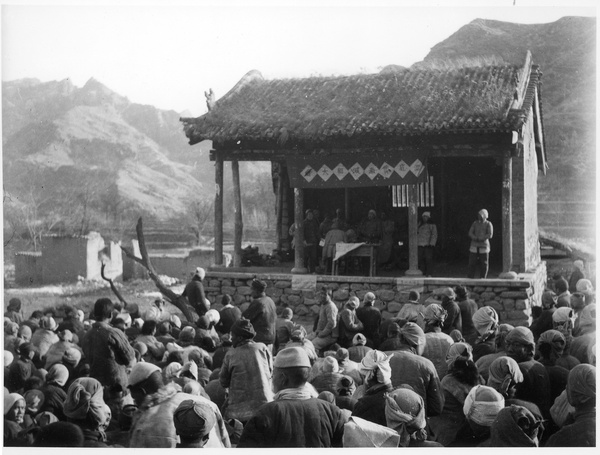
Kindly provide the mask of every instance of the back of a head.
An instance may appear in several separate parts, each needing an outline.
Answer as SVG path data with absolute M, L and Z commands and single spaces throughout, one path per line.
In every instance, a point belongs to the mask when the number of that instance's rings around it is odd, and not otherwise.
M 420 293 L 417 291 L 413 290 L 409 292 L 409 297 L 408 297 L 410 301 L 417 302 L 420 300 Z
M 93 313 L 94 317 L 97 321 L 102 321 L 111 318 L 114 307 L 113 303 L 110 299 L 106 298 L 101 298 L 96 301 L 94 305 L 94 309 Z
M 78 425 L 68 422 L 59 422 L 52 423 L 41 428 L 34 440 L 34 447 L 83 447 L 84 443 L 84 436 L 82 430 Z
M 155 320 L 146 320 L 143 324 L 141 330 L 141 334 L 144 335 L 152 335 L 152 334 L 155 330 L 157 326 L 157 321 Z
M 293 313 L 292 309 L 288 308 L 284 308 L 281 314 L 282 318 L 289 320 L 291 320 L 293 317 Z

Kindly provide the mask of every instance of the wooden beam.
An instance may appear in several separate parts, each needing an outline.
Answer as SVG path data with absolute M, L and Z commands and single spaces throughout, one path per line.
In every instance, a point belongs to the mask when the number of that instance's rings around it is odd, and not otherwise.
M 422 272 L 418 267 L 418 245 L 417 241 L 418 219 L 418 211 L 417 200 L 418 185 L 413 184 L 408 186 L 408 206 L 409 242 L 409 269 L 404 273 L 408 276 L 422 276 Z
M 215 209 L 214 232 L 215 243 L 214 248 L 215 258 L 214 256 L 215 265 L 223 265 L 223 161 L 219 153 L 217 154 L 215 164 Z
M 294 267 L 291 272 L 295 274 L 304 274 L 308 271 L 304 264 L 305 253 L 304 250 L 304 219 L 303 215 L 304 207 L 304 190 L 301 188 L 294 188 L 294 204 L 295 222 L 296 228 L 294 233 L 295 253 L 295 260 Z
M 505 154 L 503 162 L 502 189 L 502 230 L 503 228 L 502 249 L 503 274 L 511 271 L 513 262 L 512 207 L 512 158 L 509 152 Z
M 283 165 L 279 164 L 279 172 L 277 182 L 276 207 L 276 228 L 277 242 L 276 246 L 277 250 L 281 250 L 284 237 L 287 237 L 287 233 L 283 227 L 283 214 L 284 182 L 284 175 Z M 275 164 L 274 162 L 272 166 Z
M 234 199 L 235 224 L 234 231 L 234 244 L 233 267 L 242 267 L 242 246 L 241 248 L 243 233 L 243 220 L 242 213 L 241 190 L 240 186 L 239 161 L 232 161 L 232 175 Z

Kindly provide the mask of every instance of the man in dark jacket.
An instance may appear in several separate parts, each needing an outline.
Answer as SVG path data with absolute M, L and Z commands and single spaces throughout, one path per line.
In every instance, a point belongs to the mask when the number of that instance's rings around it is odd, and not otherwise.
M 271 298 L 266 295 L 267 284 L 263 281 L 254 279 L 251 285 L 251 296 L 253 299 L 247 309 L 242 314 L 243 317 L 250 320 L 256 333 L 254 341 L 264 343 L 269 349 L 271 353 L 276 336 L 276 323 L 277 317 L 275 304 Z
M 90 366 L 90 376 L 97 379 L 103 386 L 108 387 L 119 384 L 123 390 L 127 391 L 127 368 L 134 365 L 135 353 L 123 332 L 113 327 L 109 324 L 114 307 L 113 303 L 108 298 L 101 298 L 95 302 L 93 314 L 96 321 L 82 339 L 81 347 Z
M 204 315 L 210 308 L 210 303 L 206 298 L 202 281 L 204 278 L 206 273 L 204 269 L 198 266 L 190 282 L 186 286 L 182 294 L 182 297 L 186 297 L 189 303 L 195 310 L 200 317 Z
M 307 384 L 311 365 L 307 354 L 302 348 L 292 347 L 281 350 L 274 361 L 273 389 L 276 393 L 275 400 L 260 407 L 245 426 L 237 447 L 242 448 L 265 447 L 341 447 L 345 420 L 340 409 L 331 403 L 318 399 L 315 390 Z
M 363 306 L 356 310 L 356 315 L 364 327 L 362 332 L 367 339 L 367 346 L 374 347 L 378 345 L 379 341 L 379 329 L 382 318 L 380 310 L 373 306 L 376 299 L 375 293 L 367 292 L 363 298 Z

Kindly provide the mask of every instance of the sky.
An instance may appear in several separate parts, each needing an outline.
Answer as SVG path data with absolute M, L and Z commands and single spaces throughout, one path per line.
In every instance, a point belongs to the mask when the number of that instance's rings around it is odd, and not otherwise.
M 390 64 L 409 66 L 423 59 L 433 46 L 476 18 L 480 18 L 519 23 L 550 23 L 564 16 L 596 16 L 596 0 L 528 1 L 515 0 L 441 1 L 340 0 L 218 1 L 131 1 L 61 2 L 12 0 L 1 4 L 1 70 L 3 82 L 24 78 L 36 78 L 43 82 L 67 79 L 80 88 L 92 77 L 131 101 L 196 116 L 206 113 L 204 92 L 212 88 L 218 100 L 250 70 L 259 70 L 266 79 L 373 73 Z

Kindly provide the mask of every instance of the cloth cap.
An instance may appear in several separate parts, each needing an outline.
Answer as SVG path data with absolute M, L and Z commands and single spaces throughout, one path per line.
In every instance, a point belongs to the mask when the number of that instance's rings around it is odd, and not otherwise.
M 376 298 L 375 294 L 371 292 L 367 292 L 364 296 L 363 298 L 363 302 L 372 302 L 376 300 Z
M 12 352 L 5 350 L 4 351 L 4 367 L 7 367 L 11 365 L 11 364 L 14 360 L 14 356 Z
M 293 316 L 293 312 L 291 308 L 285 308 L 282 310 L 281 317 L 285 319 L 291 320 Z
M 354 380 L 351 376 L 343 375 L 337 380 L 336 385 L 336 391 L 339 396 L 352 396 L 356 389 L 356 385 Z
M 43 404 L 45 400 L 45 394 L 40 390 L 36 389 L 32 389 L 27 391 L 23 394 L 26 404 L 27 411 L 34 415 L 38 413 Z
M 524 378 L 517 362 L 509 356 L 502 356 L 495 359 L 491 364 L 488 371 L 488 378 L 487 385 L 496 389 L 499 389 L 502 384 L 508 379 L 518 384 L 523 382 Z
M 103 398 L 103 387 L 99 381 L 90 377 L 82 377 L 75 380 L 69 387 L 63 409 L 65 416 L 74 420 L 86 420 L 90 419 L 94 422 L 99 425 L 106 422 L 107 416 L 105 405 Z
M 35 416 L 35 421 L 39 427 L 44 427 L 50 424 L 58 422 L 60 420 L 54 414 L 48 411 L 43 411 Z
M 439 322 L 443 323 L 448 315 L 447 311 L 442 308 L 439 304 L 433 303 L 424 308 L 423 314 L 423 318 L 427 321 L 435 322 Z
M 362 334 L 361 333 L 357 333 L 353 338 L 352 343 L 354 346 L 364 346 L 366 343 L 366 337 Z
M 552 317 L 552 322 L 559 324 L 563 324 L 569 321 L 573 322 L 574 317 L 574 313 L 572 308 L 568 307 L 560 307 L 553 312 Z
M 196 325 L 198 328 L 208 330 L 210 326 L 210 321 L 208 316 L 206 315 L 202 315 L 204 316 L 200 316 L 196 322 Z
M 144 356 L 148 351 L 148 347 L 145 343 L 138 341 L 134 343 L 132 347 L 137 351 L 139 352 L 141 356 Z
M 427 217 L 431 218 L 431 213 L 428 211 L 426 211 L 422 213 L 422 217 Z
M 360 304 L 359 298 L 355 296 L 351 296 L 348 300 L 346 304 L 347 307 L 354 310 L 358 308 Z
M 40 328 L 52 331 L 56 330 L 58 326 L 56 322 L 53 317 L 45 316 L 41 318 L 40 323 Z
M 173 415 L 173 421 L 177 434 L 186 438 L 200 439 L 209 434 L 216 423 L 215 412 L 211 407 L 209 403 L 200 402 L 193 400 L 185 400 L 178 406 Z
M 332 392 L 328 391 L 324 391 L 320 392 L 317 398 L 335 405 L 335 396 Z
M 302 367 L 306 367 L 310 368 L 311 364 L 308 355 L 304 349 L 300 347 L 291 347 L 281 350 L 276 356 L 274 362 L 274 367 L 279 368 Z
M 69 377 L 69 371 L 65 365 L 57 363 L 50 367 L 46 376 L 46 383 L 54 382 L 61 387 L 65 385 Z
M 339 365 L 337 361 L 334 357 L 328 356 L 324 358 L 322 368 L 323 373 L 335 373 L 339 372 Z
M 263 292 L 266 290 L 267 286 L 266 282 L 257 279 L 253 279 L 251 285 L 252 289 L 256 290 L 258 292 Z
M 193 378 L 193 379 L 198 380 L 198 367 L 196 363 L 192 361 L 187 361 L 183 366 L 180 372 L 179 376 L 181 376 L 185 374 L 183 373 L 189 372 Z
M 573 263 L 574 266 L 581 271 L 585 270 L 584 269 L 584 264 L 582 260 L 575 260 Z
M 464 357 L 471 360 L 473 359 L 472 350 L 471 345 L 465 342 L 458 342 L 451 345 L 448 350 L 446 357 L 446 364 L 450 367 L 454 364 L 455 360 L 459 357 Z
M 516 327 L 508 333 L 505 339 L 505 342 L 508 343 L 508 342 L 521 344 L 530 346 L 532 349 L 535 348 L 534 336 L 530 329 L 525 327 L 520 326 Z
M 73 340 L 73 334 L 70 330 L 66 329 L 58 332 L 58 336 L 61 341 L 72 342 Z
M 212 372 L 210 369 L 206 368 L 198 368 L 198 380 L 199 382 L 203 381 L 207 383 L 210 379 Z
M 165 384 L 172 381 L 173 378 L 179 377 L 180 371 L 181 373 L 182 366 L 180 363 L 176 362 L 172 362 L 170 363 L 164 367 L 162 372 Z
M 453 340 L 455 343 L 460 342 L 464 342 L 465 340 L 461 331 L 457 329 L 453 329 L 450 333 L 449 335 Z
M 550 345 L 551 349 L 558 355 L 562 354 L 566 346 L 566 340 L 564 336 L 560 331 L 554 330 L 547 330 L 541 334 L 537 343 L 538 351 L 541 345 L 546 344 Z
M 178 328 L 181 328 L 181 322 L 180 318 L 176 315 L 171 315 L 169 319 L 169 320 L 173 325 L 174 326 Z
M 375 373 L 377 382 L 382 383 L 389 383 L 391 379 L 391 368 L 389 360 L 394 354 L 389 355 L 389 356 L 382 352 L 377 350 L 371 350 L 364 356 L 359 365 L 360 374 L 365 378 L 365 382 L 372 378 Z
M 32 329 L 27 325 L 21 325 L 19 328 L 18 332 L 18 336 L 23 339 L 30 340 L 32 336 Z
M 568 401 L 574 408 L 589 403 L 596 403 L 596 367 L 589 364 L 579 364 L 570 370 L 566 388 Z
M 215 309 L 209 309 L 205 315 L 208 318 L 209 322 L 216 324 L 220 321 L 220 313 Z
M 472 318 L 475 328 L 480 335 L 484 335 L 491 331 L 495 331 L 498 325 L 499 321 L 498 314 L 491 306 L 485 306 L 480 308 L 474 313 Z
M 205 269 L 201 267 L 197 267 L 195 270 L 195 275 L 200 277 L 200 279 L 204 279 L 206 273 Z
M 179 341 L 184 342 L 193 342 L 194 338 L 196 334 L 195 329 L 191 326 L 185 326 L 181 331 L 179 335 Z
M 489 218 L 489 214 L 487 210 L 486 209 L 482 209 L 477 213 L 480 214 L 486 219 Z
M 243 317 L 236 321 L 233 325 L 231 329 L 231 333 L 246 339 L 251 339 L 255 337 L 256 333 L 251 321 Z
M 349 351 L 345 348 L 341 348 L 337 350 L 336 354 L 336 358 L 338 362 L 342 362 L 349 359 Z
M 21 400 L 25 403 L 25 400 L 23 396 L 17 393 L 11 393 L 9 394 L 4 396 L 4 415 L 6 415 L 15 404 L 16 403 Z
M 465 400 L 463 407 L 463 412 L 467 419 L 481 426 L 490 427 L 496 418 L 501 409 L 505 408 L 505 401 L 503 396 L 494 389 L 490 387 L 482 385 L 477 385 L 471 389 Z
M 576 284 L 576 288 L 577 292 L 580 292 L 586 295 L 592 294 L 594 290 L 593 286 L 590 280 L 583 278 L 579 280 L 578 280 Z
M 7 323 L 4 329 L 6 335 L 11 336 L 16 336 L 19 330 L 19 326 L 17 323 L 10 321 L 12 322 Z
M 150 377 L 150 375 L 156 371 L 161 371 L 158 366 L 148 362 L 139 362 L 134 365 L 128 378 L 128 386 L 134 386 L 144 381 Z
M 442 289 L 438 291 L 438 295 L 441 295 L 442 297 L 446 297 L 449 299 L 454 299 L 456 298 L 456 294 L 454 290 L 450 287 L 445 287 L 447 288 L 442 288 Z
M 82 354 L 78 349 L 74 347 L 69 347 L 71 348 L 66 349 L 62 357 L 62 362 L 72 366 L 77 366 L 81 360 Z
M 296 341 L 303 342 L 306 336 L 307 335 L 306 330 L 303 326 L 296 326 L 292 332 L 290 336 L 290 337 L 292 341 Z
M 410 444 L 411 436 L 415 432 L 424 430 L 426 423 L 425 405 L 422 397 L 414 391 L 404 387 L 400 387 L 388 393 L 384 393 L 386 426 L 393 429 L 400 435 L 400 446 L 406 447 Z M 425 433 L 421 438 L 425 439 Z
M 416 349 L 416 353 L 421 356 L 425 348 L 426 342 L 426 338 L 424 333 L 420 326 L 413 322 L 408 322 L 403 325 L 401 329 L 401 333 L 404 339 L 408 345 Z
M 584 307 L 580 314 L 579 319 L 579 326 L 581 329 L 586 328 L 590 326 L 594 326 L 596 321 L 596 304 L 592 303 Z
M 141 318 L 135 318 L 133 321 L 133 325 L 141 329 L 144 323 L 144 320 Z
M 550 308 L 556 305 L 557 301 L 557 297 L 555 293 L 555 292 L 548 290 L 543 293 L 542 298 L 542 306 L 545 308 Z

